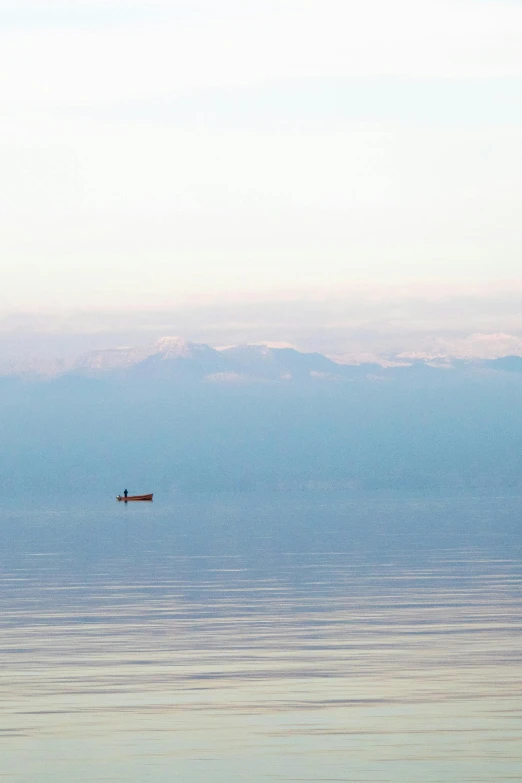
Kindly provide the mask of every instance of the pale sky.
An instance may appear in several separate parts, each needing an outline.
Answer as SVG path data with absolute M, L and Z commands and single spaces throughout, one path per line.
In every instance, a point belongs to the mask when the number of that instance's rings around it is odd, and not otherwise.
M 162 309 L 187 297 L 325 289 L 362 284 L 436 280 L 447 284 L 520 279 L 522 252 L 522 2 L 487 0 L 185 0 L 0 0 L 0 169 L 2 173 L 0 243 L 3 272 L 0 311 L 139 304 Z

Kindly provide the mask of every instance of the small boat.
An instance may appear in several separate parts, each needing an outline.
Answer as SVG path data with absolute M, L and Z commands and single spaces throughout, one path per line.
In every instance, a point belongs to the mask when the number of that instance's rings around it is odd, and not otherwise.
M 116 497 L 117 501 L 129 502 L 146 501 L 153 501 L 153 494 L 151 494 L 132 496 L 127 496 L 127 497 L 119 495 Z

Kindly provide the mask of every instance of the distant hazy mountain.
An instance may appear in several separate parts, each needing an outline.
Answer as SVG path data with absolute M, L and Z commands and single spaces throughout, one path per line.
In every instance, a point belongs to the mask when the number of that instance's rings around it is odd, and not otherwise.
M 177 337 L 165 337 L 149 345 L 101 350 L 87 353 L 68 363 L 19 360 L 0 368 L 0 375 L 43 380 L 66 376 L 101 378 L 117 378 L 121 380 L 204 381 L 230 382 L 241 381 L 336 381 L 360 379 L 381 380 L 434 375 L 433 371 L 460 373 L 485 371 L 522 372 L 522 358 L 514 356 L 491 360 L 433 359 L 421 358 L 397 361 L 395 357 L 388 357 L 384 364 L 342 364 L 318 353 L 303 353 L 288 347 L 280 348 L 261 345 L 242 345 L 216 349 L 205 344 L 189 342 Z
M 273 348 L 256 345 L 243 345 L 228 348 L 221 351 L 221 355 L 235 372 L 254 377 L 273 380 L 287 380 L 295 378 L 324 377 L 339 378 L 344 372 L 344 367 L 322 355 L 315 353 L 311 354 L 301 353 L 291 348 Z
M 171 379 L 229 381 L 239 380 L 268 381 L 309 380 L 315 378 L 340 379 L 354 375 L 354 368 L 339 364 L 322 355 L 302 353 L 291 348 L 274 348 L 261 345 L 243 345 L 224 348 L 217 350 L 205 344 L 189 342 L 176 337 L 165 337 L 150 345 L 137 347 L 112 349 L 92 352 L 81 356 L 67 366 L 54 368 L 54 376 L 73 375 L 87 377 L 115 377 L 133 379 Z
M 74 374 L 95 377 L 110 374 L 133 377 L 153 377 L 166 378 L 173 377 L 202 378 L 209 374 L 227 370 L 227 365 L 219 352 L 207 345 L 189 342 L 176 337 L 165 337 L 151 345 L 134 348 L 124 348 L 88 353 L 78 358 L 63 374 Z
M 252 490 L 264 487 L 340 488 L 352 490 L 381 489 L 411 492 L 522 492 L 522 359 L 514 357 L 484 361 L 415 360 L 399 366 L 341 365 L 322 355 L 301 353 L 293 349 L 246 345 L 217 349 L 167 337 L 150 346 L 93 352 L 51 373 L 11 371 L 0 377 L 0 489 L 5 499 L 18 492 L 40 496 L 52 492 L 83 492 L 112 496 L 126 487 L 132 492 Z

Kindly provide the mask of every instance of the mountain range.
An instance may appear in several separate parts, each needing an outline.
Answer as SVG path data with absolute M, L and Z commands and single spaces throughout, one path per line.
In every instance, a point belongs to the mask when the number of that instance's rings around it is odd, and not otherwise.
M 492 360 L 424 359 L 378 364 L 344 365 L 318 353 L 302 353 L 286 346 L 245 345 L 216 348 L 165 337 L 150 346 L 93 352 L 55 368 L 11 369 L 0 378 L 0 489 L 3 499 L 19 493 L 40 499 L 50 493 L 88 493 L 110 498 L 127 487 L 132 492 L 252 490 L 264 488 L 329 488 L 417 492 L 522 492 L 522 357 L 508 357 Z
M 122 380 L 203 381 L 221 383 L 315 381 L 339 381 L 356 379 L 383 380 L 411 376 L 412 372 L 433 374 L 433 370 L 457 373 L 522 372 L 522 356 L 508 356 L 494 359 L 406 358 L 391 356 L 381 363 L 344 364 L 318 353 L 304 353 L 290 347 L 277 347 L 262 344 L 229 346 L 216 349 L 206 344 L 187 341 L 177 337 L 165 337 L 151 344 L 135 347 L 125 347 L 89 352 L 67 362 L 13 361 L 0 368 L 0 376 L 42 380 L 64 377 L 109 378 Z

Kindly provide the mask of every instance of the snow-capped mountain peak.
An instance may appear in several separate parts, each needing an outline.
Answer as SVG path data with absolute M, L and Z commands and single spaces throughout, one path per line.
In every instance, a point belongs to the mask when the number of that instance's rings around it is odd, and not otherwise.
M 136 347 L 124 347 L 90 352 L 79 357 L 72 365 L 70 371 L 82 374 L 94 374 L 113 371 L 122 371 L 130 369 L 146 361 L 164 361 L 180 359 L 192 359 L 197 360 L 203 357 L 211 358 L 220 355 L 208 345 L 189 342 L 179 337 L 167 336 L 147 345 Z
M 163 358 L 192 358 L 196 353 L 204 351 L 212 350 L 209 346 L 188 341 L 180 337 L 174 336 L 166 336 L 153 343 L 149 355 L 161 354 Z

